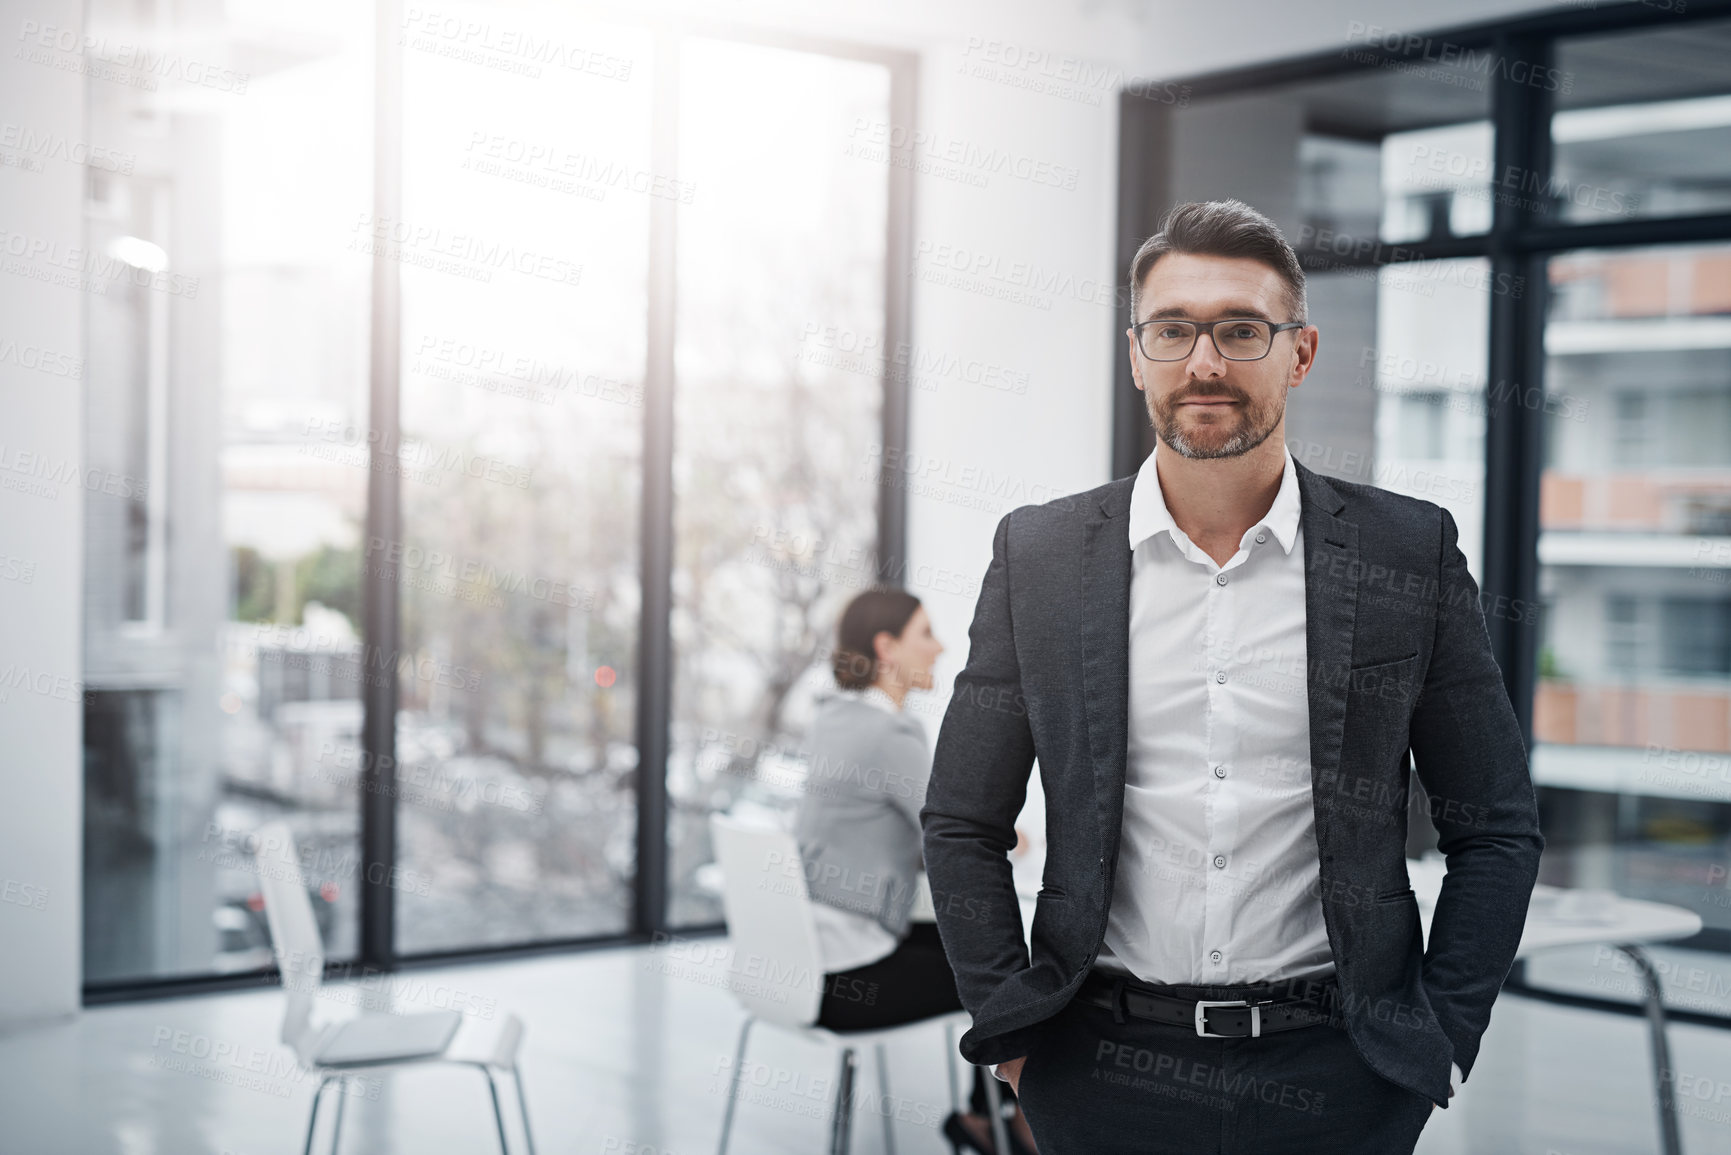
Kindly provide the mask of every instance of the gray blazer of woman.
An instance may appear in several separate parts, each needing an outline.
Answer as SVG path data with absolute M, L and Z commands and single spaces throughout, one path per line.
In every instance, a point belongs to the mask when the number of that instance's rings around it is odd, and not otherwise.
M 865 700 L 860 692 L 834 690 L 819 699 L 809 738 L 810 772 L 793 827 L 811 900 L 871 918 L 899 939 L 905 935 L 922 860 L 922 830 L 918 815 L 924 804 L 931 766 L 930 742 L 922 724 L 903 713 L 891 713 Z

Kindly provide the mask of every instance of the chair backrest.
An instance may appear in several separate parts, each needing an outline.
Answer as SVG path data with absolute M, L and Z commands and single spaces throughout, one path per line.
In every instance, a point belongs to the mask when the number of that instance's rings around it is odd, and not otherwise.
M 273 948 L 288 1001 L 280 1038 L 300 1054 L 313 1037 L 312 1009 L 322 978 L 324 964 L 323 945 L 312 904 L 304 884 L 293 835 L 286 823 L 277 820 L 256 830 L 255 863 Z
M 717 862 L 723 871 L 723 902 L 730 943 L 729 986 L 746 1009 L 757 1017 L 787 1026 L 802 1027 L 816 1023 L 823 991 L 823 971 L 816 928 L 797 842 L 791 832 L 746 822 L 725 814 L 712 814 L 710 822 Z

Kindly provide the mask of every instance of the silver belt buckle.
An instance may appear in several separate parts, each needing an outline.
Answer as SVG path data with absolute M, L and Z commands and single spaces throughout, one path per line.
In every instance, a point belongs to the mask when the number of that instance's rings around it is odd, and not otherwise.
M 1205 1024 L 1205 1011 L 1207 1007 L 1228 1006 L 1241 1006 L 1248 1007 L 1252 1010 L 1251 1023 L 1252 1028 L 1250 1037 L 1259 1037 L 1261 1032 L 1260 1013 L 1260 1006 L 1243 999 L 1238 1000 L 1222 1000 L 1218 1001 L 1200 1000 L 1196 1001 L 1194 1014 L 1196 1034 L 1200 1037 L 1232 1038 L 1245 1036 L 1226 1035 L 1208 1031 Z

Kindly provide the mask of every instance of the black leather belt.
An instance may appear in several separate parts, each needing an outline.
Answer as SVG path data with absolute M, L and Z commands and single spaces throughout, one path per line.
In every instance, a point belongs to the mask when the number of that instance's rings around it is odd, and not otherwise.
M 1304 1028 L 1331 1021 L 1338 991 L 1337 977 L 1270 984 L 1245 990 L 1247 994 L 1261 995 L 1302 986 L 1307 993 L 1294 997 L 1215 1000 L 1185 998 L 1162 993 L 1136 980 L 1097 969 L 1090 972 L 1075 998 L 1112 1011 L 1120 1023 L 1126 1016 L 1193 1028 L 1200 1037 L 1255 1037 L 1272 1032 Z

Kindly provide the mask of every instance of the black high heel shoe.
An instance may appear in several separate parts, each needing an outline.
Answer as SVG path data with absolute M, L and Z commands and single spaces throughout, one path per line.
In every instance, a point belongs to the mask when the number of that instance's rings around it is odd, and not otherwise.
M 957 1112 L 951 1112 L 943 1122 L 942 1132 L 951 1145 L 954 1155 L 960 1155 L 965 1151 L 977 1152 L 981 1155 L 997 1155 L 989 1127 L 984 1145 L 968 1129 L 963 1122 L 963 1116 Z M 1038 1155 L 1022 1141 L 1007 1121 L 1005 1130 L 1013 1155 Z
M 980 1147 L 977 1140 L 964 1124 L 962 1114 L 952 1111 L 943 1122 L 942 1133 L 949 1142 L 954 1155 L 961 1155 L 966 1151 L 979 1152 L 983 1155 L 993 1155 L 988 1149 Z

